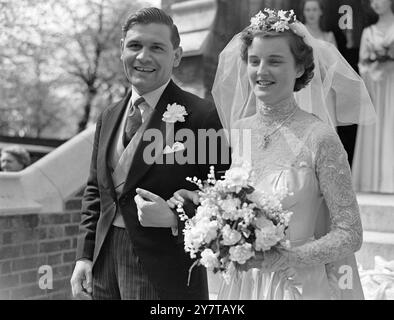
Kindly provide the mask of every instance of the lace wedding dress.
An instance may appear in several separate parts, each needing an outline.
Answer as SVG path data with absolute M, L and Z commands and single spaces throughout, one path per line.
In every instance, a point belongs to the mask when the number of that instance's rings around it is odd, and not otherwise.
M 241 120 L 238 127 L 252 129 L 252 147 L 251 160 L 254 173 L 254 184 L 256 188 L 268 192 L 273 192 L 286 187 L 292 195 L 283 200 L 283 207 L 293 212 L 287 236 L 291 244 L 289 261 L 297 275 L 289 277 L 288 270 L 267 273 L 255 268 L 232 276 L 229 285 L 222 281 L 217 299 L 363 299 L 363 295 L 354 254 L 360 248 L 362 241 L 362 226 L 355 194 L 352 189 L 351 175 L 346 153 L 335 131 L 316 117 L 301 110 L 292 100 L 274 108 L 261 107 L 254 116 Z M 264 148 L 264 135 L 275 131 L 268 145 Z

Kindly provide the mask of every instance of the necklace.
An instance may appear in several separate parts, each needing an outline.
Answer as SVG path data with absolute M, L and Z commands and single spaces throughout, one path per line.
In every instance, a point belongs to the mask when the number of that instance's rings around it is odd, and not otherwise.
M 265 134 L 264 134 L 261 145 L 263 149 L 267 148 L 269 144 L 271 141 L 271 136 L 277 132 L 282 126 L 294 116 L 297 111 L 297 105 L 294 109 L 294 111 L 279 124 L 271 133 Z

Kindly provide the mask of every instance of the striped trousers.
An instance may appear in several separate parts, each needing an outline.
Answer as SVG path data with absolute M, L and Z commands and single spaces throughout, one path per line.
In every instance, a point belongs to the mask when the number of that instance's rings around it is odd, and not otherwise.
M 159 299 L 156 291 L 154 287 L 149 281 L 142 267 L 138 257 L 134 252 L 132 244 L 126 230 L 118 227 L 112 226 L 104 242 L 97 260 L 94 266 L 93 273 L 93 299 L 98 300 L 155 300 Z

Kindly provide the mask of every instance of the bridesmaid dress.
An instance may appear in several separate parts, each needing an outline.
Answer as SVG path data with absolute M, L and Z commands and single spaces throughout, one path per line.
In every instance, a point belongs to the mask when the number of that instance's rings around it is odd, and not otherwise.
M 356 143 L 352 169 L 353 171 L 353 183 L 356 191 L 361 192 L 394 193 L 394 145 L 393 141 L 394 133 L 394 61 L 382 63 L 374 63 L 370 64 L 360 63 L 359 67 L 361 76 L 365 82 L 376 110 L 377 120 L 375 124 L 359 126 Z M 368 58 L 373 51 L 379 50 L 382 46 L 391 44 L 394 47 L 394 22 L 391 27 L 384 31 L 380 30 L 374 24 L 363 31 L 360 49 L 360 62 Z

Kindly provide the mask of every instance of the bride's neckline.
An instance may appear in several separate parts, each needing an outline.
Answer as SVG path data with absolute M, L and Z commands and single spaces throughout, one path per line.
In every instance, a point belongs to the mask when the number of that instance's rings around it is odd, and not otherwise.
M 293 95 L 292 96 L 272 105 L 266 104 L 258 99 L 257 107 L 258 113 L 260 118 L 264 123 L 268 125 L 286 120 L 289 116 L 293 114 L 298 107 L 298 106 Z

